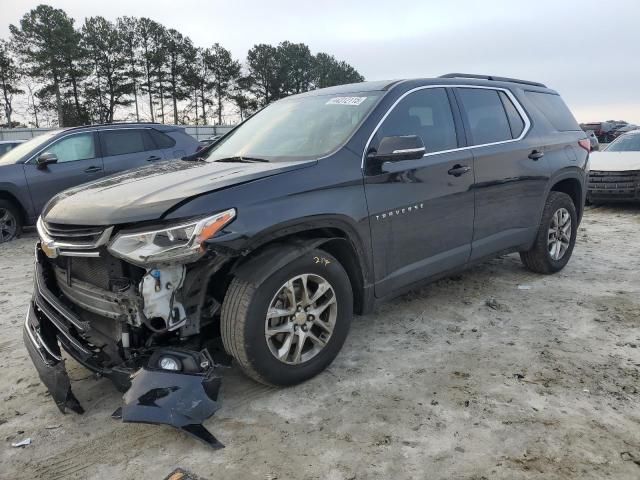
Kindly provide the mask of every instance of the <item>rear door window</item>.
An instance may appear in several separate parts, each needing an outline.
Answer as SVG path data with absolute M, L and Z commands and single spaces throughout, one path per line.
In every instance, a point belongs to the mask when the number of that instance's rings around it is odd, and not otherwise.
M 447 94 L 444 88 L 428 88 L 411 93 L 401 100 L 386 118 L 376 134 L 376 146 L 383 137 L 393 136 L 418 135 L 422 140 L 428 153 L 454 149 L 458 146 L 454 120 Z
M 164 149 L 165 148 L 169 148 L 174 147 L 176 143 L 174 139 L 167 135 L 154 129 L 150 129 L 149 131 L 154 141 L 158 148 Z
M 530 91 L 526 91 L 525 95 L 557 131 L 577 131 L 581 130 L 579 125 L 570 111 L 560 96 L 556 94 Z
M 113 156 L 141 152 L 151 150 L 155 150 L 156 148 L 147 130 L 145 129 L 123 129 L 119 130 L 113 130 L 100 132 L 103 148 L 104 156 Z
M 513 138 L 511 128 L 505 108 L 499 95 L 499 91 L 491 89 L 469 88 L 459 88 L 458 91 L 466 119 L 471 131 L 472 145 L 481 145 L 510 140 Z

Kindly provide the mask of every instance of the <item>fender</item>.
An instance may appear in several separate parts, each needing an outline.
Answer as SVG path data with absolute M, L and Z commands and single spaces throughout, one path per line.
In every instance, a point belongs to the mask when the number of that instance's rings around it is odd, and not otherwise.
M 342 240 L 348 242 L 355 251 L 358 265 L 361 270 L 365 285 L 371 282 L 373 269 L 370 245 L 364 242 L 362 236 L 358 231 L 358 224 L 354 224 L 353 220 L 340 215 L 315 215 L 280 223 L 263 230 L 258 233 L 245 234 L 246 225 L 240 221 L 231 223 L 225 235 L 205 242 L 210 250 L 232 256 L 239 256 L 252 257 L 254 252 L 260 252 L 260 250 L 273 244 L 286 245 L 293 243 L 298 244 L 302 240 L 312 241 L 316 239 L 322 239 L 326 242 L 333 240 Z M 368 230 L 368 223 L 360 226 Z
M 310 240 L 290 239 L 285 242 L 277 242 L 269 245 L 260 251 L 255 255 L 236 265 L 232 268 L 231 273 L 243 280 L 255 284 L 261 283 L 278 270 L 312 250 L 332 240 L 339 239 L 339 237 L 329 237 Z
M 26 184 L 22 189 L 16 186 L 15 184 L 6 182 L 0 182 L 0 197 L 11 201 L 15 203 L 17 207 L 21 210 L 24 216 L 24 220 L 25 224 L 31 224 L 37 215 L 34 213 L 30 195 L 28 192 L 28 187 Z
M 569 166 L 571 167 L 566 167 L 556 172 L 549 180 L 546 187 L 544 196 L 539 209 L 538 223 L 542 217 L 542 213 L 544 208 L 544 204 L 553 186 L 561 181 L 569 179 L 577 180 L 580 185 L 581 191 L 581 204 L 584 205 L 587 191 L 585 183 L 586 183 L 586 172 L 582 169 L 576 166 Z M 582 216 L 583 208 L 579 208 L 578 214 L 579 222 Z

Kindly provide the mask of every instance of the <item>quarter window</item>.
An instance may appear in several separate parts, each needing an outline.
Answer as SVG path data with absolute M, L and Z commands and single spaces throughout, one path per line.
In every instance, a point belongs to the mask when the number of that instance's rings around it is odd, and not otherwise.
M 581 131 L 580 127 L 570 111 L 559 95 L 555 94 L 540 92 L 526 91 L 525 94 L 529 100 L 533 103 L 557 131 Z
M 497 90 L 485 89 L 459 88 L 459 94 L 469 127 L 471 131 L 472 141 L 473 145 L 480 145 L 509 140 L 513 139 L 510 125 L 505 110 Z
M 506 93 L 500 90 L 499 95 L 507 115 L 511 132 L 513 138 L 517 138 L 521 135 L 524 128 L 524 121 L 513 103 Z
M 408 95 L 398 103 L 385 120 L 377 132 L 375 146 L 384 137 L 393 136 L 418 135 L 422 140 L 428 153 L 458 148 L 455 125 L 448 96 L 444 88 L 430 88 L 416 91 Z
M 71 162 L 71 161 L 86 160 L 96 158 L 96 150 L 93 132 L 85 133 L 77 134 L 66 137 L 55 143 L 45 150 L 46 153 L 52 153 L 56 155 L 58 159 L 58 163 Z
M 100 133 L 101 137 L 105 156 L 110 156 L 135 153 L 150 150 L 156 149 L 147 131 L 142 129 L 124 129 L 119 130 L 104 131 Z

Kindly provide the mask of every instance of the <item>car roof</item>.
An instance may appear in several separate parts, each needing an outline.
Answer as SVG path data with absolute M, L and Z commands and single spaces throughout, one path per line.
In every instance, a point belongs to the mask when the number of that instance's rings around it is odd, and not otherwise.
M 417 86 L 422 85 L 456 85 L 489 86 L 507 88 L 516 86 L 527 89 L 552 93 L 557 93 L 542 83 L 505 77 L 470 74 L 458 73 L 453 73 L 437 77 L 414 78 L 390 80 L 370 81 L 347 84 L 314 90 L 296 95 L 293 97 L 339 94 L 345 94 L 361 92 L 386 91 L 397 87 L 401 85 L 408 84 Z

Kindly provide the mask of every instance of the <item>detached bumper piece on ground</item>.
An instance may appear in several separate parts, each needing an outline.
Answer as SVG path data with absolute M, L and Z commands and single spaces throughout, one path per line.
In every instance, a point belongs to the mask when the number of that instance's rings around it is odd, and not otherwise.
M 117 366 L 105 367 L 99 350 L 81 336 L 90 327 L 64 305 L 47 287 L 41 264 L 36 261 L 34 298 L 29 306 L 24 328 L 24 338 L 26 347 L 38 373 L 62 414 L 68 409 L 81 414 L 84 410 L 72 391 L 70 381 L 61 352 L 61 347 L 82 365 L 100 375 L 110 378 L 119 390 L 125 391 L 123 406 L 112 415 L 126 422 L 139 423 L 166 424 L 182 430 L 214 448 L 223 448 L 222 444 L 201 424 L 219 409 L 218 397 L 221 381 L 215 370 L 214 364 L 207 350 L 197 351 L 175 348 L 157 348 Z

